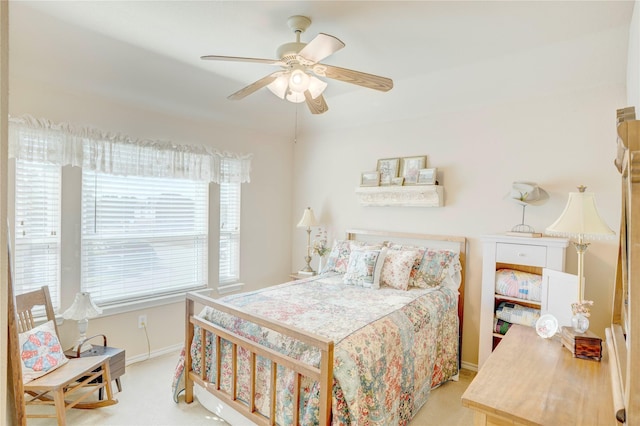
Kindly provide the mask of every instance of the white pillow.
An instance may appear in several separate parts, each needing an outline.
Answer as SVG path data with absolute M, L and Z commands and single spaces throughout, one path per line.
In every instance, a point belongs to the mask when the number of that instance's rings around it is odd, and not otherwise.
M 346 273 L 344 274 L 343 281 L 346 284 L 350 284 L 365 287 L 370 287 L 376 289 L 380 288 L 380 275 L 384 262 L 384 260 L 387 249 L 383 248 L 357 247 L 359 248 L 352 248 L 350 255 Z
M 68 362 L 56 333 L 54 324 L 52 320 L 47 322 L 19 335 L 19 350 L 22 367 L 23 382 L 27 383 L 56 369 Z

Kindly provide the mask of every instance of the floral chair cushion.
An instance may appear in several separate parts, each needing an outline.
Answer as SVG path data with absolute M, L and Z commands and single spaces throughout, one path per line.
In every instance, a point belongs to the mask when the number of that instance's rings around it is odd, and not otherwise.
M 23 382 L 27 383 L 52 371 L 60 367 L 68 362 L 56 333 L 54 324 L 51 320 L 47 322 L 19 335 L 19 346 L 22 369 Z

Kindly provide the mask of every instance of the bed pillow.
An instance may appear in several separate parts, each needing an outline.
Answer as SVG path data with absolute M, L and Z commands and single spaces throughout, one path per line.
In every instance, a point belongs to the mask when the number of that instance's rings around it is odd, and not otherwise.
M 348 240 L 335 240 L 330 253 L 329 253 L 326 264 L 321 272 L 321 273 L 330 272 L 335 272 L 343 274 L 346 272 L 348 266 L 351 250 L 354 248 L 365 246 L 365 242 Z M 376 245 L 380 249 L 383 245 Z
M 54 324 L 51 320 L 26 332 L 19 334 L 19 346 L 22 369 L 23 382 L 27 383 L 56 369 L 68 362 L 56 333 Z
M 410 245 L 403 245 L 392 243 L 388 244 L 389 250 L 415 251 L 419 252 L 417 256 L 410 272 L 410 276 L 409 281 L 411 287 L 413 282 L 418 271 L 425 251 L 426 251 L 426 247 L 421 247 Z
M 381 273 L 380 284 L 402 290 L 407 290 L 409 286 L 409 281 L 410 275 L 416 261 L 419 257 L 419 252 L 415 250 L 387 250 L 384 261 Z
M 461 281 L 461 266 L 458 253 L 454 251 L 445 249 L 426 249 L 414 278 L 410 282 L 410 286 L 422 288 L 434 288 L 442 285 L 457 289 Z
M 495 288 L 496 293 L 501 295 L 539 302 L 541 301 L 542 285 L 542 275 L 510 269 L 499 269 L 496 271 Z
M 346 270 L 351 249 L 350 248 L 350 241 L 346 240 L 335 240 L 332 249 L 327 258 L 327 261 L 325 266 L 321 272 L 335 272 L 344 273 Z
M 351 249 L 347 270 L 344 275 L 343 280 L 344 283 L 358 286 L 375 288 L 376 289 L 380 288 L 380 277 L 387 248 L 373 248 L 364 246 Z

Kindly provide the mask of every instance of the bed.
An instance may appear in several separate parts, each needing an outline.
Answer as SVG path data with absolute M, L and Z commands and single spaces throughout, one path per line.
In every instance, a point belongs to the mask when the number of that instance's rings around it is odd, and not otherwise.
M 242 423 L 293 425 L 299 424 L 344 425 L 349 424 L 406 425 L 426 401 L 432 389 L 449 380 L 455 380 L 459 370 L 464 288 L 465 237 L 460 237 L 348 230 L 344 240 L 335 241 L 323 274 L 246 293 L 228 296 L 217 300 L 191 293 L 186 296 L 185 345 L 174 379 L 174 397 L 184 389 L 185 402 L 192 403 L 196 391 L 201 404 L 226 418 L 217 408 L 224 406 L 241 415 Z

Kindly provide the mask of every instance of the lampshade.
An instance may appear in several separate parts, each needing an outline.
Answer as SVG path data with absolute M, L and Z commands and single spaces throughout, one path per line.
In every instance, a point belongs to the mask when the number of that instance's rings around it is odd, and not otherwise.
M 266 86 L 273 94 L 282 99 L 284 99 L 288 88 L 288 80 L 287 73 L 282 72 L 273 82 Z
M 80 292 L 76 294 L 73 304 L 63 313 L 63 318 L 77 320 L 81 320 L 95 317 L 102 313 L 102 309 L 95 305 L 91 298 L 90 293 L 86 292 Z
M 328 85 L 326 82 L 321 80 L 314 76 L 310 76 L 310 83 L 308 89 L 313 99 L 317 98 L 318 96 L 322 94 Z
M 569 193 L 569 198 L 564 210 L 559 218 L 551 225 L 546 230 L 548 234 L 576 238 L 581 237 L 585 239 L 611 238 L 616 234 L 608 226 L 600 216 L 597 209 L 595 199 L 595 194 L 590 192 L 585 192 L 586 187 L 580 185 L 578 188 L 579 192 L 573 192 Z
M 304 211 L 301 219 L 297 225 L 297 227 L 305 228 L 306 227 L 318 226 L 318 223 L 311 208 L 307 207 Z

